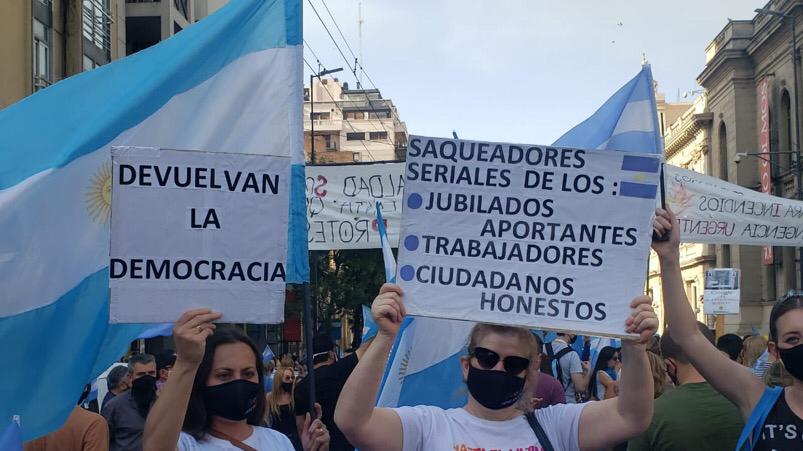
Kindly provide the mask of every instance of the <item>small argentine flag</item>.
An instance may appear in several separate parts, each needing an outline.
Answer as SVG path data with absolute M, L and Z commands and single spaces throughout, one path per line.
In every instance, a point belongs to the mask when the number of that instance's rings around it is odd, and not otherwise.
M 262 355 L 262 359 L 263 363 L 266 363 L 273 359 L 275 355 L 271 349 L 269 345 L 266 344 L 265 348 L 263 351 Z
M 384 221 L 381 212 L 381 203 L 376 201 L 376 214 L 377 220 L 381 243 L 386 279 L 387 283 L 396 283 L 396 273 L 397 265 L 388 240 Z
M 629 197 L 636 197 L 641 198 L 654 199 L 656 196 L 658 185 L 645 182 L 647 173 L 651 173 L 655 174 L 659 172 L 661 163 L 660 159 L 652 156 L 646 156 L 626 155 L 623 157 L 621 169 L 632 174 L 630 180 L 621 180 L 619 188 L 619 195 Z

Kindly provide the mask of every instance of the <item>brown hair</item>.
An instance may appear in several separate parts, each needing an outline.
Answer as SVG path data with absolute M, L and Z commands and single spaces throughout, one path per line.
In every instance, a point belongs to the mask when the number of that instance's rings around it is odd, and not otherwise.
M 668 375 L 666 365 L 662 357 L 650 351 L 646 351 L 652 375 L 654 392 L 654 399 L 659 397 L 666 391 L 667 385 L 667 379 Z
M 779 318 L 789 311 L 794 310 L 799 308 L 803 308 L 803 295 L 797 291 L 791 291 L 774 304 L 770 316 L 770 340 L 777 343 L 778 341 L 778 332 L 776 324 Z
M 681 363 L 689 363 L 688 358 L 681 347 L 676 341 L 673 336 L 671 326 L 665 332 L 660 341 L 660 355 L 666 358 L 672 358 Z M 699 332 L 714 346 L 714 336 L 710 329 L 706 325 L 699 321 L 696 322 Z

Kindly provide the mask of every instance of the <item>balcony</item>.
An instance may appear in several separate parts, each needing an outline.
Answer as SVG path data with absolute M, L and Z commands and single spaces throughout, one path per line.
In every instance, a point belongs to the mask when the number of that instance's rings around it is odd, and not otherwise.
M 342 120 L 338 119 L 324 119 L 320 120 L 314 120 L 314 127 L 316 132 L 326 132 L 337 131 L 339 132 L 342 128 Z M 312 120 L 304 120 L 304 130 L 306 131 L 311 129 L 312 124 Z

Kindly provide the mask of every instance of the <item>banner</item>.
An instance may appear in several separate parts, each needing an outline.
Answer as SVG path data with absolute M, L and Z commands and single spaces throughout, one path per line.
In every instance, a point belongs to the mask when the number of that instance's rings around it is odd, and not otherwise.
M 764 77 L 759 84 L 757 90 L 758 105 L 760 154 L 759 158 L 760 192 L 767 194 L 771 194 L 770 141 L 770 124 L 769 101 L 769 77 Z M 771 246 L 764 246 L 762 250 L 762 264 L 771 266 L 774 262 L 773 250 Z
M 704 314 L 740 314 L 740 309 L 739 305 L 740 299 L 740 270 L 731 268 L 714 268 L 706 271 L 705 280 L 703 301 L 704 305 Z
M 359 164 L 316 166 L 311 165 L 306 167 L 306 185 L 309 250 L 364 249 L 381 247 L 378 226 L 376 219 L 376 201 L 381 203 L 389 244 L 397 248 L 399 239 L 399 224 L 404 186 L 404 163 L 375 163 L 373 164 Z
M 410 137 L 399 264 L 399 274 L 409 315 L 479 321 L 607 335 L 623 335 L 631 300 L 642 293 L 650 242 L 661 159 L 659 155 L 417 137 Z
M 775 246 L 803 246 L 803 202 L 769 195 L 758 192 L 692 171 L 665 164 L 666 200 L 668 205 L 678 217 L 682 242 Z
M 276 156 L 167 150 L 155 148 L 115 147 L 112 152 L 111 256 L 109 266 L 111 298 L 110 323 L 173 321 L 190 308 L 207 307 L 222 312 L 226 322 L 283 323 L 287 252 L 287 240 L 276 239 L 277 232 L 287 231 L 288 217 L 290 158 Z

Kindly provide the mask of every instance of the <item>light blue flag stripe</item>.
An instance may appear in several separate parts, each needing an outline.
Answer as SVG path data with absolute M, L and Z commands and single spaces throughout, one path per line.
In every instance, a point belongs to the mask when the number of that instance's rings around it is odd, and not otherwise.
M 60 224 L 29 210 L 31 205 L 42 211 L 44 197 L 35 191 L 53 180 L 68 181 L 69 169 L 103 151 L 112 142 L 166 108 L 172 121 L 203 108 L 230 119 L 239 113 L 238 128 L 251 125 L 246 107 L 256 93 L 273 92 L 280 97 L 272 104 L 251 105 L 262 124 L 275 124 L 295 141 L 268 151 L 278 155 L 293 149 L 292 161 L 290 223 L 287 281 L 292 284 L 308 280 L 306 221 L 304 213 L 304 170 L 300 111 L 285 109 L 283 98 L 300 97 L 302 83 L 301 36 L 301 2 L 297 0 L 233 0 L 221 10 L 170 39 L 130 57 L 65 80 L 0 111 L 0 231 L 4 236 L 25 237 L 28 241 L 0 240 L 0 254 L 12 258 L 0 263 L 0 281 L 19 256 L 27 262 L 28 286 L 48 286 L 63 274 L 49 265 L 70 263 L 77 252 L 49 256 L 50 248 L 22 227 L 33 216 L 42 224 Z M 26 441 L 60 428 L 74 406 L 85 383 L 101 373 L 124 353 L 132 340 L 147 328 L 139 324 L 108 326 L 108 269 L 99 265 L 68 284 L 52 297 L 30 297 L 16 303 L 14 287 L 0 286 L 0 341 L 17 344 L 6 351 L 7 362 L 16 369 L 0 376 L 0 419 L 21 414 Z M 181 142 L 231 144 L 234 149 L 221 146 L 209 150 L 238 150 L 231 128 L 200 121 L 188 124 L 165 121 L 157 123 L 159 134 L 141 133 L 135 139 L 182 146 Z M 248 68 L 260 67 L 259 84 L 241 85 L 238 92 L 228 92 L 231 86 L 214 80 L 233 66 L 237 72 L 225 72 L 229 80 L 241 73 L 250 84 Z M 93 231 L 81 234 L 74 247 L 93 246 L 92 252 L 100 255 L 102 229 L 97 225 Z M 68 187 L 83 198 L 87 176 Z M 253 58 L 246 58 L 261 51 L 277 49 L 288 52 Z M 283 74 L 283 78 L 265 76 L 264 69 Z M 224 93 L 231 95 L 191 97 L 198 93 Z M 176 105 L 177 97 L 196 103 Z M 59 374 L 59 384 L 54 384 L 51 375 Z M 65 237 L 66 229 L 50 234 Z M 223 107 L 219 110 L 208 108 L 212 104 Z M 199 135 L 193 137 L 186 126 Z
M 663 153 L 663 146 L 659 131 L 651 70 L 646 64 L 637 76 L 622 87 L 590 117 L 573 128 L 556 141 L 553 145 L 591 149 L 605 149 L 652 153 Z M 394 345 L 383 378 L 377 404 L 387 407 L 407 405 L 433 405 L 445 408 L 459 407 L 465 404 L 465 389 L 459 364 L 459 358 L 465 351 L 445 353 L 442 359 L 425 369 L 409 374 L 404 370 L 404 361 L 410 361 L 416 350 L 414 346 L 408 350 L 407 344 L 415 341 L 419 343 L 439 343 L 450 342 L 451 346 L 438 346 L 443 349 L 454 349 L 466 340 L 467 336 L 445 336 L 415 337 L 419 330 L 425 329 L 422 325 L 437 320 L 429 318 L 405 319 Z M 543 334 L 545 343 L 553 341 L 555 337 L 554 331 Z M 395 389 L 399 389 L 398 399 L 393 399 L 393 394 L 388 394 Z M 401 374 L 391 374 L 393 369 Z M 393 384 L 401 384 L 400 389 Z M 413 327 L 419 321 L 418 327 Z
M 378 332 L 378 326 L 374 320 L 373 320 L 370 306 L 362 305 L 363 324 L 362 337 L 362 341 L 364 342 L 374 337 Z
M 0 435 L 0 450 L 5 451 L 23 451 L 23 442 L 20 427 L 15 421 L 11 421 L 9 425 L 5 427 Z

